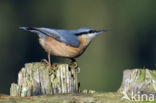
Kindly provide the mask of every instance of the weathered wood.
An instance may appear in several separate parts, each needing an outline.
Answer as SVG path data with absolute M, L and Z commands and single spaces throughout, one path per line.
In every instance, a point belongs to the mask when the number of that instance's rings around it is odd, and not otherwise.
M 57 94 L 72 93 L 76 93 L 78 90 L 78 84 L 77 77 L 78 69 L 74 69 L 76 68 L 73 66 L 69 66 L 69 64 L 56 64 L 51 67 L 43 63 L 29 63 L 24 65 L 26 66 L 19 71 L 18 76 L 18 84 L 13 83 L 11 84 L 10 93 L 11 96 L 21 96 L 23 97 L 37 95 L 48 95 Z
M 0 96 L 0 102 L 5 103 L 15 102 L 18 103 L 24 102 L 29 103 L 72 103 L 136 103 L 137 100 L 137 102 L 145 103 L 148 101 L 154 103 L 156 102 L 152 97 L 152 99 L 148 97 L 147 99 L 146 98 L 142 98 L 141 94 L 147 94 L 147 96 L 149 96 L 150 93 L 155 95 L 156 91 L 156 72 L 155 70 L 143 69 L 136 69 L 132 70 L 125 70 L 123 74 L 123 79 L 122 84 L 120 88 L 117 92 L 101 93 L 96 92 L 92 90 L 83 90 L 82 93 L 78 94 L 73 93 L 71 94 L 60 95 L 42 96 L 34 96 L 23 98 L 19 97 L 5 96 Z M 14 95 L 20 93 L 22 89 L 22 85 L 20 88 L 20 86 L 16 84 L 12 84 L 11 92 L 13 96 Z M 133 92 L 134 94 L 133 98 L 131 98 L 131 92 Z M 32 73 L 32 74 L 34 73 L 29 71 L 32 71 L 28 69 L 29 73 L 28 74 Z M 136 96 L 135 93 L 138 94 L 141 97 Z M 20 84 L 23 82 L 17 82 Z M 37 65 L 36 63 L 32 65 Z M 77 85 L 74 87 L 77 88 Z M 33 67 L 35 66 L 31 66 L 31 68 Z M 37 89 L 33 89 L 31 90 L 35 90 Z M 61 83 L 60 81 L 58 84 Z M 28 82 L 27 86 L 29 84 Z M 75 89 L 74 89 L 74 90 L 78 91 Z M 31 64 L 26 64 L 29 65 Z M 44 64 L 39 64 L 42 65 Z M 25 68 L 27 67 L 26 65 Z M 31 81 L 30 77 L 29 78 Z M 34 82 L 29 82 L 32 83 Z M 40 92 L 42 91 L 41 89 Z M 27 95 L 28 96 L 29 92 Z M 126 96 L 125 94 L 126 92 Z
M 137 98 L 133 98 L 134 99 L 138 100 L 138 99 L 140 100 L 145 99 L 143 100 L 147 99 L 145 100 L 153 99 L 153 97 L 156 98 L 156 70 L 142 69 L 134 69 L 132 70 L 125 70 L 123 74 L 123 78 L 121 86 L 119 90 L 117 91 L 123 94 L 124 95 L 123 98 L 128 99 L 133 99 L 132 98 L 132 96 L 135 97 L 134 96 Z

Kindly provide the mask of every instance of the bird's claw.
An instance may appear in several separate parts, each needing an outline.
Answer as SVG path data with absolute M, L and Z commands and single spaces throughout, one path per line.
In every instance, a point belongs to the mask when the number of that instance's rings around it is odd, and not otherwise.
M 75 61 L 76 62 L 71 62 L 70 65 L 70 67 L 77 68 L 78 66 L 77 62 Z
M 54 74 L 55 76 L 56 66 L 54 65 L 52 65 L 49 70 L 49 75 L 50 75 Z
M 50 75 L 54 74 L 56 66 L 53 64 L 53 65 L 48 61 L 46 59 L 42 59 L 41 62 L 48 66 L 49 66 L 49 75 Z
M 54 64 L 52 64 L 49 69 L 49 76 L 53 75 L 51 74 L 55 75 L 55 70 L 56 72 L 57 66 Z
M 76 61 L 73 62 L 73 61 L 69 64 L 70 70 L 71 71 L 75 70 L 74 71 L 76 70 L 78 74 L 80 71 L 80 67 L 79 69 L 78 65 Z
M 52 65 L 50 62 L 45 59 L 42 59 L 41 62 L 46 64 L 47 65 L 51 67 Z
M 69 66 L 70 66 L 71 69 L 76 69 L 76 70 L 79 74 L 80 70 L 80 69 L 77 62 L 76 61 L 72 61 Z

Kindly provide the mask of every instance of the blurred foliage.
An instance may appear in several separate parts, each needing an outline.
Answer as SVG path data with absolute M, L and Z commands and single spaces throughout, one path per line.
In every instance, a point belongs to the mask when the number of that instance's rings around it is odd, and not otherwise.
M 81 89 L 94 89 L 98 91 L 114 91 L 118 89 L 120 85 L 122 78 L 122 73 L 124 69 L 131 68 L 141 68 L 145 67 L 154 69 L 156 66 L 156 44 L 155 40 L 156 36 L 156 19 L 156 11 L 155 0 L 91 0 L 33 0 L 1 0 L 0 3 L 0 58 L 0 93 L 9 93 L 9 90 L 11 82 L 17 82 L 17 74 L 21 67 L 23 67 L 24 63 L 31 62 L 35 62 L 47 57 L 46 53 L 41 47 L 38 42 L 37 36 L 29 32 L 23 31 L 18 29 L 18 27 L 23 26 L 49 27 L 51 28 L 74 29 L 82 27 L 91 27 L 99 30 L 105 28 L 108 32 L 104 33 L 100 35 L 94 40 L 86 51 L 78 60 L 79 65 L 81 68 L 81 72 L 79 75 L 79 79 L 81 83 Z M 63 62 L 65 60 L 57 57 L 52 57 L 52 60 L 56 62 L 57 61 Z

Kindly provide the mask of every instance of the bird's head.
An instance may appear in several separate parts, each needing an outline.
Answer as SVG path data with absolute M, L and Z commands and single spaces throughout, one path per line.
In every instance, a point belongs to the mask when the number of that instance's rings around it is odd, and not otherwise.
M 77 36 L 81 36 L 85 38 L 92 39 L 95 37 L 97 37 L 95 36 L 104 32 L 106 32 L 106 30 L 95 30 L 91 28 L 79 28 L 81 29 L 77 29 L 77 33 L 76 34 Z

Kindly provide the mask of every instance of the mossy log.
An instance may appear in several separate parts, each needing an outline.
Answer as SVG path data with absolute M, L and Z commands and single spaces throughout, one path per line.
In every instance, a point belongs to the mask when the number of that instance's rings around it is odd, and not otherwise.
M 18 84 L 13 83 L 11 84 L 10 93 L 11 96 L 20 96 L 24 97 L 28 96 L 45 95 L 59 94 L 70 93 L 74 93 L 78 92 L 78 84 L 77 77 L 78 69 L 75 69 L 75 67 L 71 65 L 69 67 L 69 64 L 53 64 L 53 66 L 50 66 L 44 63 L 29 63 L 24 65 L 26 66 L 19 71 L 18 76 Z
M 145 69 L 141 69 L 125 70 L 123 74 L 123 78 L 121 86 L 117 92 L 115 92 L 101 93 L 90 90 L 84 90 L 80 93 L 76 92 L 79 91 L 77 83 L 77 69 L 68 69 L 70 68 L 68 64 L 59 64 L 55 67 L 58 68 L 55 72 L 51 74 L 49 67 L 44 64 L 40 63 L 34 63 L 30 64 L 26 64 L 24 68 L 19 72 L 19 77 L 25 78 L 23 76 L 27 77 L 23 80 L 18 79 L 18 84 L 12 84 L 11 87 L 11 91 L 10 91 L 12 96 L 8 96 L 2 95 L 0 97 L 0 103 L 11 103 L 9 102 L 24 103 L 136 103 L 136 101 L 143 103 L 147 103 L 147 101 L 150 103 L 155 103 L 156 101 L 154 101 L 156 92 L 156 71 L 154 70 Z M 62 72 L 68 70 L 69 74 L 68 76 L 73 79 L 72 80 L 72 85 L 70 86 L 73 86 L 70 92 L 69 93 L 67 89 L 64 93 L 62 90 L 62 84 L 61 86 L 60 83 L 62 82 L 52 82 L 50 87 L 56 87 L 53 89 L 49 89 L 49 87 L 47 81 L 52 78 L 54 79 L 54 74 L 56 73 L 57 74 L 59 67 L 59 66 L 63 66 L 61 68 L 67 69 L 65 70 L 60 70 L 59 72 Z M 46 77 L 41 76 L 42 78 L 46 78 L 43 83 L 36 84 L 36 82 L 32 81 L 34 77 L 40 77 L 40 73 Z M 141 94 L 146 94 L 148 97 L 150 93 L 151 94 L 154 95 L 154 98 L 141 98 Z M 25 94 L 21 94 L 24 86 L 26 85 L 26 87 L 31 87 L 28 89 L 23 89 L 25 90 L 23 91 L 28 90 L 28 92 L 23 92 Z M 131 95 L 132 91 L 134 93 L 133 95 L 139 95 L 139 99 L 138 96 L 130 97 L 133 96 Z M 43 85 L 44 89 L 43 88 L 39 88 L 41 84 Z M 60 86 L 51 86 L 55 84 L 59 84 L 59 85 Z M 67 84 L 67 80 L 63 85 L 65 85 L 65 83 L 68 88 Z M 30 96 L 28 97 L 19 97 L 21 96 Z M 27 83 L 21 82 L 19 81 L 27 81 L 25 82 Z M 53 91 L 57 91 L 60 90 L 60 92 L 55 92 Z M 31 77 L 30 74 L 35 75 Z M 52 92 L 46 92 L 50 90 Z M 37 96 L 31 96 L 32 94 Z M 26 74 L 28 75 L 29 74 L 28 78 Z M 76 78 L 76 80 L 74 79 L 72 78 Z M 75 70 L 72 72 L 70 71 Z M 34 85 L 35 83 L 35 86 L 31 86 Z M 33 68 L 35 67 L 36 69 Z M 56 95 L 51 95 L 54 94 Z

